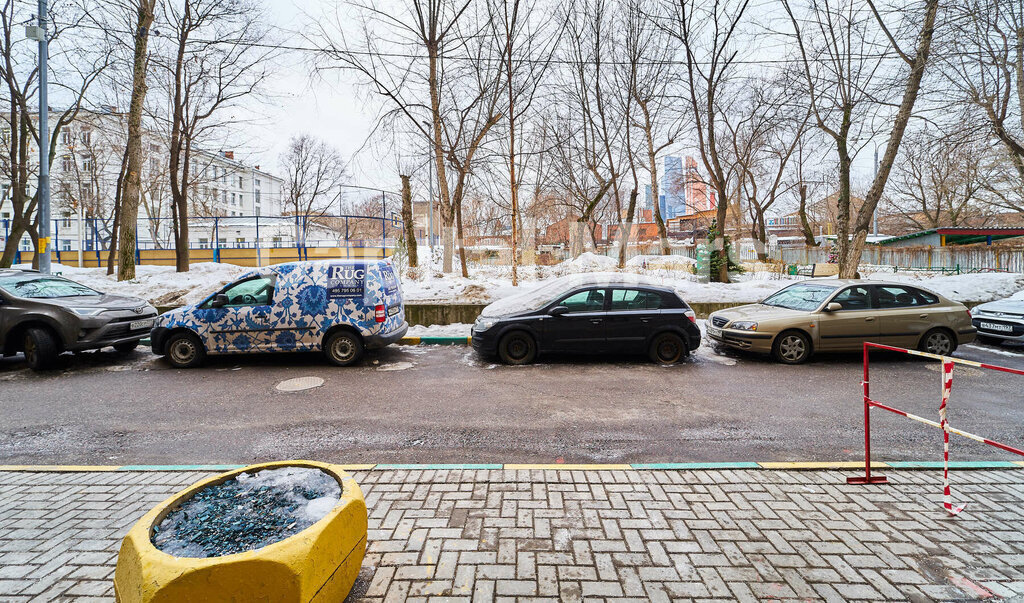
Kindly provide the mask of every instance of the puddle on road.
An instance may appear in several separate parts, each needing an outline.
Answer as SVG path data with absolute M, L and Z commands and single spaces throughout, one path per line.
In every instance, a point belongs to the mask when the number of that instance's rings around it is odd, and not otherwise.
M 411 369 L 415 366 L 413 362 L 398 362 L 394 363 L 380 366 L 375 370 L 379 371 L 399 371 Z
M 276 386 L 277 390 L 283 392 L 296 392 L 303 391 L 319 387 L 324 384 L 324 379 L 319 377 L 311 376 L 290 379 L 279 382 Z

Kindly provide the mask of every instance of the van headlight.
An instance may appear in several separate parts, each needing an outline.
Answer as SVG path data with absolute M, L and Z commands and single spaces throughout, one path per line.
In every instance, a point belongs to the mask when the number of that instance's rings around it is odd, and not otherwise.
M 478 318 L 474 325 L 473 330 L 477 332 L 483 332 L 489 329 L 495 325 L 499 321 L 497 319 L 489 318 Z
M 730 324 L 728 328 L 737 330 L 741 330 L 756 331 L 758 322 L 748 321 L 735 321 Z

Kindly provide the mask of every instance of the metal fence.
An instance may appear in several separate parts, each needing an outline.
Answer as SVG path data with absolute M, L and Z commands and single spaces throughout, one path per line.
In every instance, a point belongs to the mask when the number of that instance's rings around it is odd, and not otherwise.
M 247 216 L 213 216 L 188 218 L 190 256 L 199 261 L 207 261 L 249 264 L 251 260 L 262 266 L 264 256 L 272 259 L 269 263 L 316 257 L 383 257 L 392 253 L 402 232 L 402 222 L 396 214 L 389 218 L 348 215 Z M 54 219 L 51 226 L 52 256 L 56 262 L 92 266 L 105 266 L 111 239 L 111 221 L 92 218 L 65 217 Z M 137 223 L 135 251 L 137 263 L 166 264 L 169 257 L 173 260 L 174 232 L 172 218 L 140 218 Z M 32 241 L 27 234 L 22 236 L 14 263 L 29 262 L 34 254 Z M 11 232 L 11 220 L 0 220 L 0 248 L 6 245 Z M 252 253 L 239 253 L 247 249 Z
M 927 270 L 954 272 L 1002 271 L 1024 273 L 1024 247 L 972 247 L 956 246 L 912 248 L 906 247 L 890 248 L 873 245 L 865 246 L 861 260 L 861 264 L 892 266 L 896 269 Z M 827 263 L 829 255 L 829 249 L 821 247 L 802 247 L 798 248 L 779 248 L 772 251 L 771 256 L 788 264 L 804 264 Z

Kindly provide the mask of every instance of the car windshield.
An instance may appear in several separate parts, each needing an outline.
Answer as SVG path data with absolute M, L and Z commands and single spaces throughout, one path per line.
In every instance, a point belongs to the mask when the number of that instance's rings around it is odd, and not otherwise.
M 37 274 L 21 274 L 23 275 L 5 276 L 0 277 L 0 289 L 18 297 L 38 299 L 85 296 L 98 296 L 103 294 L 90 288 L 75 282 L 60 277 Z
M 831 294 L 835 291 L 836 286 L 820 284 L 802 284 L 790 286 L 770 296 L 761 303 L 766 305 L 804 311 L 810 311 L 815 309 Z

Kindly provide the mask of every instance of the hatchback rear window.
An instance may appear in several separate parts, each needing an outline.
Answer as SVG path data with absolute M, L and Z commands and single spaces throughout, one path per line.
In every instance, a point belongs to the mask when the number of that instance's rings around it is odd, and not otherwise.
M 101 293 L 83 285 L 60 277 L 47 275 L 16 275 L 0 277 L 0 288 L 12 295 L 23 298 L 40 299 L 85 296 L 101 296 Z

